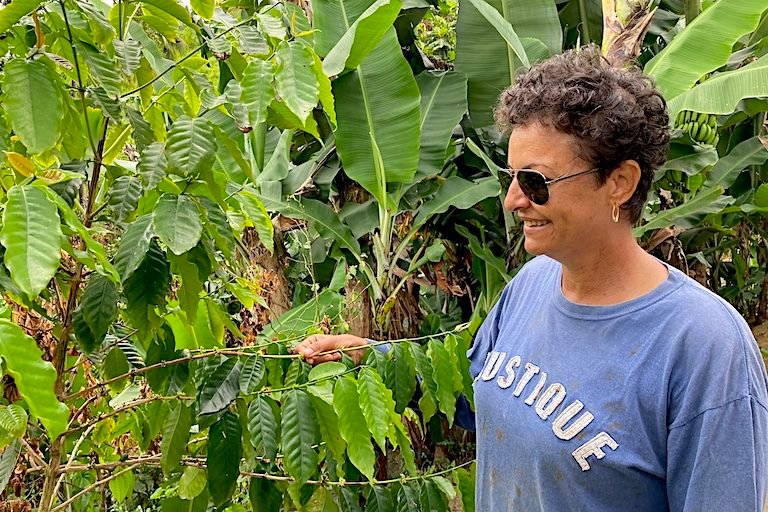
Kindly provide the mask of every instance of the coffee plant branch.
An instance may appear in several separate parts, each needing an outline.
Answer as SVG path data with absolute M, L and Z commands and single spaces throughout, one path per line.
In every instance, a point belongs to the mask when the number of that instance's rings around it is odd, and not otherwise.
M 152 79 L 130 91 L 120 95 L 119 99 L 123 99 L 132 96 L 157 81 L 180 64 L 193 56 L 207 46 L 208 42 L 204 42 L 191 50 L 185 55 L 165 69 Z M 247 18 L 210 38 L 208 41 L 215 40 L 244 25 L 246 25 L 252 22 L 254 18 Z M 281 2 L 277 2 L 265 10 L 265 14 L 278 5 L 281 5 Z

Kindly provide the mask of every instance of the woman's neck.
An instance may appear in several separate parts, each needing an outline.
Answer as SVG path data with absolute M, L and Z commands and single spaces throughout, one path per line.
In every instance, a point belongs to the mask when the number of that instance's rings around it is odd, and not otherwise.
M 564 296 L 573 303 L 588 305 L 610 305 L 625 302 L 641 296 L 651 291 L 664 281 L 669 274 L 665 266 L 642 249 L 633 238 L 627 238 L 612 246 L 608 246 L 593 252 L 587 257 L 582 257 L 577 261 L 561 262 L 563 268 L 561 285 Z

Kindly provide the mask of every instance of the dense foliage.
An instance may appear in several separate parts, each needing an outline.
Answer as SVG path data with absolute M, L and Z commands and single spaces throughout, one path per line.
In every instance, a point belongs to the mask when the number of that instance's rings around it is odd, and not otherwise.
M 464 352 L 504 285 L 525 260 L 518 223 L 501 209 L 496 175 L 505 158 L 502 137 L 492 126 L 492 105 L 517 72 L 565 48 L 597 40 L 617 66 L 633 54 L 657 80 L 675 121 L 674 143 L 637 233 L 647 248 L 727 297 L 755 326 L 768 320 L 768 169 L 764 135 L 768 96 L 768 17 L 764 0 L 653 1 L 462 0 L 461 4 L 390 0 L 314 0 L 310 3 L 192 0 L 189 6 L 166 0 L 104 2 L 100 0 L 14 0 L 0 10 L 0 183 L 2 187 L 0 351 L 5 386 L 0 409 L 0 510 L 247 510 L 473 510 L 472 437 L 452 427 L 457 396 L 473 394 Z M 341 332 L 392 340 L 388 352 L 371 351 L 363 366 L 349 360 L 310 368 L 289 350 L 308 333 Z

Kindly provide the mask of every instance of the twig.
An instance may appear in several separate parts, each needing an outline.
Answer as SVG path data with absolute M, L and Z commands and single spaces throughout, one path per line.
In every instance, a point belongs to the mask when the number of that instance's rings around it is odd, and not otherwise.
M 53 508 L 50 512 L 58 512 L 64 509 L 85 494 L 90 492 L 100 486 L 130 471 L 135 467 L 141 465 L 141 463 L 137 463 L 121 471 L 99 480 L 88 486 L 61 504 Z
M 24 447 L 30 457 L 40 466 L 41 466 L 41 471 L 46 464 L 46 462 L 42 458 L 28 443 L 24 438 L 20 438 L 21 443 Z
M 167 73 L 172 70 L 180 64 L 194 55 L 209 43 L 206 41 L 193 49 L 180 59 L 176 61 L 167 68 L 161 72 L 155 77 L 149 81 L 128 92 L 121 95 L 119 99 L 123 99 L 137 93 L 138 92 L 149 86 L 161 78 Z M 238 23 L 209 39 L 208 41 L 214 40 L 219 38 L 238 28 L 251 22 L 253 18 L 248 18 Z M 282 2 L 277 2 L 264 12 L 267 12 Z
M 102 414 L 91 421 L 87 423 L 70 428 L 63 433 L 65 435 L 85 429 L 90 428 L 102 421 L 143 404 L 150 403 L 156 401 L 187 400 L 195 400 L 195 397 L 182 395 L 166 396 L 157 396 L 131 401 L 107 413 Z

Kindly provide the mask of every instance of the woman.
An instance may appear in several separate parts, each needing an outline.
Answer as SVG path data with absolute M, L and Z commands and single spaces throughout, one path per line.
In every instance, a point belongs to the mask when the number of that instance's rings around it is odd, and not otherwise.
M 514 277 L 484 323 L 468 355 L 475 384 L 477 439 L 477 510 L 698 511 L 703 510 L 762 511 L 765 498 L 768 433 L 768 396 L 765 369 L 747 324 L 730 305 L 677 270 L 646 253 L 632 235 L 632 225 L 639 219 L 656 170 L 663 163 L 669 140 L 665 103 L 648 79 L 638 71 L 611 68 L 593 47 L 558 55 L 532 68 L 503 93 L 495 115 L 500 128 L 511 129 L 508 154 L 511 180 L 503 204 L 524 222 L 525 249 L 536 256 Z M 366 340 L 349 335 L 310 337 L 296 348 L 312 364 L 338 357 L 314 355 L 338 347 L 363 346 Z

